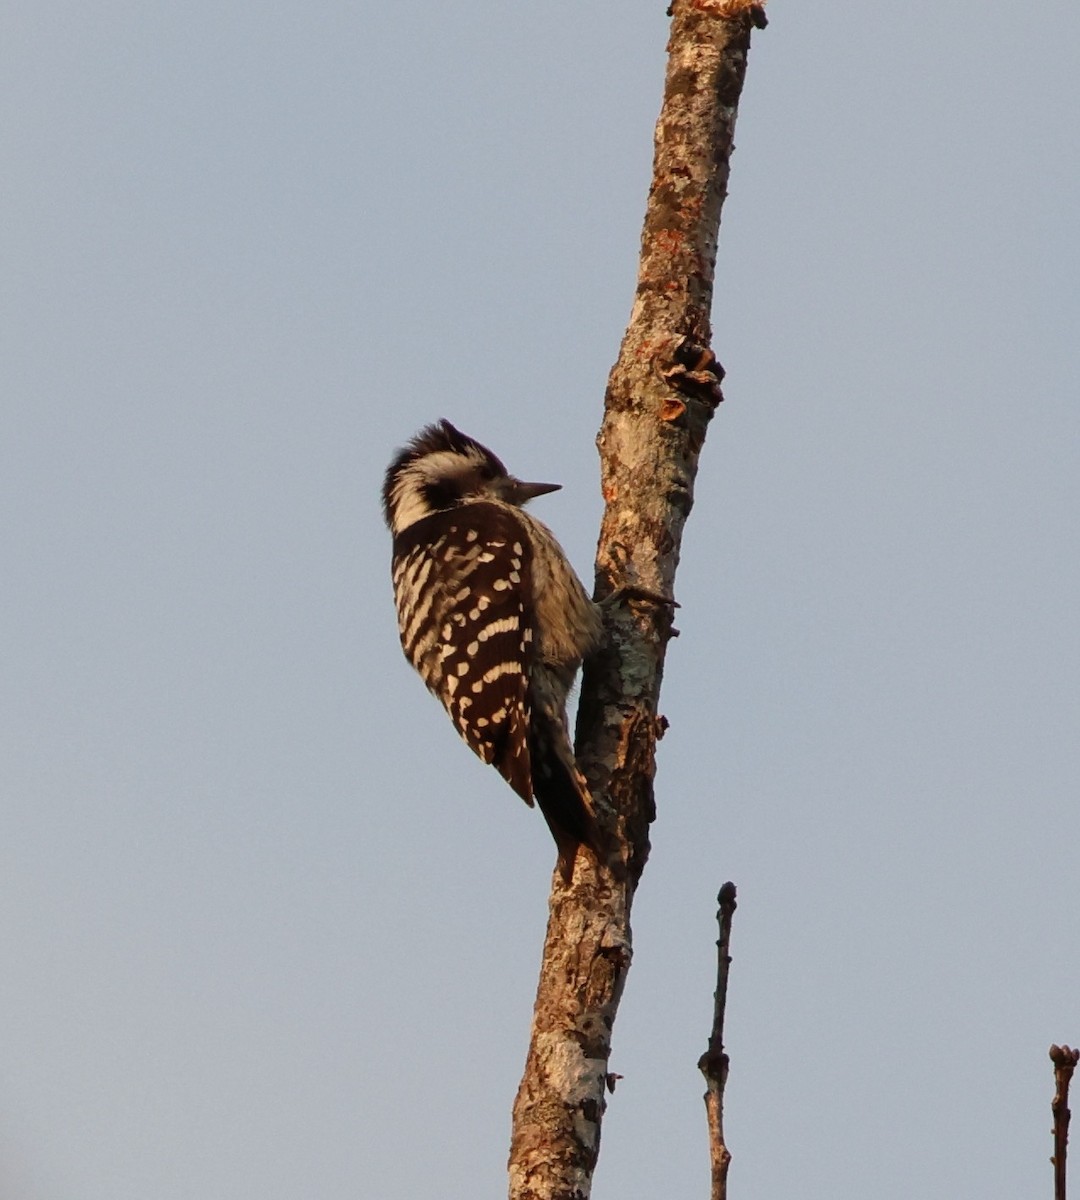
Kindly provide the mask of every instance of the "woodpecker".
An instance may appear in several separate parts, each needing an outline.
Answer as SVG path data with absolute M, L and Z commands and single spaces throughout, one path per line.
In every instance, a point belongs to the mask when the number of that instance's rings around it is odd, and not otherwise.
M 445 708 L 459 734 L 484 763 L 493 765 L 528 806 L 537 801 L 558 847 L 561 875 L 569 881 L 579 845 L 599 853 L 600 840 L 587 783 L 576 765 L 565 704 L 581 661 L 600 645 L 602 618 L 549 528 L 521 508 L 529 499 L 558 490 L 561 484 L 527 483 L 512 476 L 494 453 L 444 420 L 424 428 L 396 455 L 385 474 L 383 511 L 393 539 L 392 574 L 401 643 L 406 657 Z

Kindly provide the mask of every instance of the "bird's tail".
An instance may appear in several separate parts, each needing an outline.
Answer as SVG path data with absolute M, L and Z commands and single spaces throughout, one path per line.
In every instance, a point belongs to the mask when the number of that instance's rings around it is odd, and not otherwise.
M 564 881 L 570 883 L 579 847 L 586 846 L 597 858 L 602 860 L 602 838 L 592 807 L 592 800 L 585 780 L 577 767 L 564 720 L 553 722 L 534 722 L 531 732 L 531 757 L 533 765 L 533 788 L 536 799 L 558 848 L 558 866 Z

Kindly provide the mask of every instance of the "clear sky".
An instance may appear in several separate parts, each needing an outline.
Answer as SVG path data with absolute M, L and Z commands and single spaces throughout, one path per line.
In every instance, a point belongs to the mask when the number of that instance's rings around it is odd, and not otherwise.
M 664 0 L 543 5 L 13 0 L 2 21 L 0 608 L 0 1196 L 5 1200 L 462 1200 L 503 1194 L 510 1107 L 524 1057 L 554 851 L 542 821 L 470 754 L 399 654 L 377 492 L 391 451 L 425 422 L 445 415 L 495 448 L 519 474 L 566 484 L 536 504 L 588 578 L 600 510 L 595 445 L 604 387 L 630 308 L 667 31 Z M 596 1200 L 708 1195 L 700 1055 L 712 1012 L 716 888 L 729 877 L 740 887 L 729 1007 L 731 1188 L 735 1197 L 1013 1200 L 1050 1194 L 1050 1042 L 1080 1042 L 1079 840 L 1080 168 L 1076 122 L 1080 11 L 1070 0 L 841 5 L 774 2 L 769 30 L 755 35 L 722 234 L 715 323 L 727 399 L 710 430 L 678 583 L 680 636 L 667 658 L 653 854 L 635 905 L 635 960 L 617 1027 Z

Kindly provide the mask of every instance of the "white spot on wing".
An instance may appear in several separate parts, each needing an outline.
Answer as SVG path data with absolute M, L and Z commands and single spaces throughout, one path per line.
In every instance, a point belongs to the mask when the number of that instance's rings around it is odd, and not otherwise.
M 478 635 L 479 640 L 484 641 L 500 633 L 511 632 L 519 628 L 519 618 L 515 613 L 490 623 L 482 629 Z

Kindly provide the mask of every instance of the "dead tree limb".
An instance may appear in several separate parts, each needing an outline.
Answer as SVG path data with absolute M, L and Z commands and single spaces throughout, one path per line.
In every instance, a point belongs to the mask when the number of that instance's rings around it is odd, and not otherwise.
M 711 1170 L 711 1200 L 727 1200 L 726 1184 L 731 1155 L 726 1143 L 723 1128 L 724 1093 L 729 1069 L 729 1058 L 724 1048 L 723 1036 L 730 962 L 730 943 L 732 920 L 737 905 L 735 884 L 727 881 L 718 894 L 717 986 L 714 996 L 714 1018 L 706 1052 L 700 1057 L 698 1065 L 706 1081 L 705 1103 L 708 1123 Z
M 667 643 L 673 635 L 673 592 L 682 536 L 707 426 L 721 398 L 721 371 L 711 349 L 710 315 L 719 224 L 752 27 L 764 27 L 764 11 L 752 0 L 673 0 L 664 100 L 655 135 L 654 173 L 645 218 L 635 303 L 606 394 L 604 419 L 598 440 L 605 510 L 596 559 L 597 599 L 607 600 L 606 648 L 586 665 L 578 714 L 577 757 L 588 779 L 611 851 L 603 864 L 580 853 L 569 885 L 555 874 L 527 1063 L 514 1107 L 509 1167 L 511 1200 L 587 1200 L 599 1149 L 612 1027 L 631 957 L 630 914 L 633 896 L 649 853 L 649 826 L 654 816 L 655 745 L 665 726 L 657 708 Z
M 1054 1148 L 1054 1154 L 1051 1160 L 1054 1166 L 1055 1185 L 1054 1200 L 1066 1200 L 1066 1171 L 1068 1130 L 1071 1114 L 1068 1104 L 1068 1093 L 1072 1075 L 1080 1059 L 1080 1050 L 1054 1044 L 1050 1047 L 1049 1055 L 1054 1065 L 1055 1091 L 1052 1103 Z

